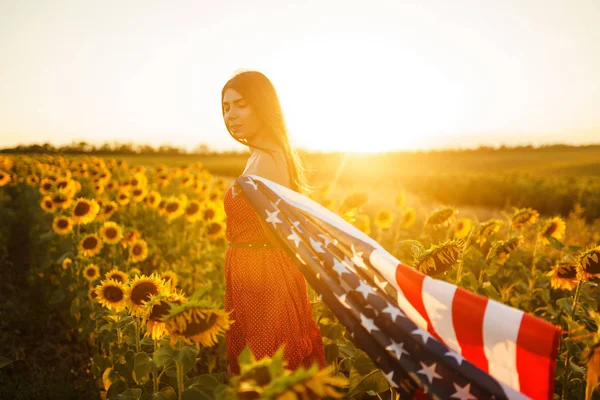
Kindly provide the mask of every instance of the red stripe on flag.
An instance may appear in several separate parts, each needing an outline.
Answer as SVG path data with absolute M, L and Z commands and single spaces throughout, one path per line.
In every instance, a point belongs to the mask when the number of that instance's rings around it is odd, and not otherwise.
M 435 331 L 426 311 L 422 298 L 423 281 L 424 281 L 426 275 L 401 263 L 396 267 L 396 281 L 407 299 L 418 312 L 423 317 L 427 323 L 427 331 L 438 340 L 444 344 L 443 340 Z
M 483 322 L 488 299 L 482 296 L 476 295 L 461 288 L 457 288 L 454 298 L 452 306 L 453 323 L 457 340 L 461 348 L 463 357 L 483 371 L 488 372 L 488 360 L 484 353 L 483 330 Z
M 555 369 L 555 362 L 557 355 L 558 347 L 558 343 L 560 336 L 560 327 L 555 326 L 548 322 L 528 314 L 524 313 L 517 340 L 517 370 L 519 374 L 520 391 L 526 395 L 534 399 L 551 399 L 554 393 Z

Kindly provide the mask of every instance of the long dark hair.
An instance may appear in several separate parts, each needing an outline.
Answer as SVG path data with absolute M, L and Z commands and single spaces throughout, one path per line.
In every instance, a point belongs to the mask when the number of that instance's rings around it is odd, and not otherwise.
M 234 76 L 223 86 L 221 97 L 222 114 L 224 118 L 223 98 L 225 92 L 229 87 L 237 92 L 250 104 L 260 120 L 264 129 L 264 133 L 283 151 L 287 162 L 291 189 L 303 194 L 307 194 L 313 191 L 306 178 L 305 169 L 296 150 L 291 146 L 285 121 L 279 99 L 273 84 L 265 75 L 257 71 L 250 70 L 239 72 Z M 228 133 L 238 142 L 249 147 L 272 153 L 272 150 L 253 145 L 246 139 L 237 139 L 227 126 Z

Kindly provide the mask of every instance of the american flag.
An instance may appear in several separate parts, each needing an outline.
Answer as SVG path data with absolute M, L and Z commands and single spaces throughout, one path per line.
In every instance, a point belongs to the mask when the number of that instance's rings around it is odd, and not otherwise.
M 338 215 L 309 198 L 258 175 L 239 176 L 236 182 L 266 228 L 291 257 L 310 285 L 351 334 L 355 344 L 371 358 L 391 385 L 399 391 L 402 398 L 421 397 L 436 399 L 552 399 L 554 390 L 555 362 L 560 334 L 560 328 L 542 319 L 490 299 L 472 293 L 449 283 L 429 277 L 399 261 L 374 240 Z

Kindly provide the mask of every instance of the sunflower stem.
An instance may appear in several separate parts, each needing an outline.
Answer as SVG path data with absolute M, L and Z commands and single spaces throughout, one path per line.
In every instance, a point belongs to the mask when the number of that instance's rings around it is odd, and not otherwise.
M 139 353 L 140 351 L 140 322 L 138 316 L 134 317 L 135 322 L 135 326 L 136 344 L 136 353 Z
M 536 259 L 536 255 L 539 242 L 540 232 L 536 232 L 536 239 L 533 251 L 532 260 L 532 266 L 531 268 L 532 278 L 534 278 L 535 274 Z
M 154 369 L 152 373 L 153 377 L 153 394 L 159 393 L 158 392 L 159 384 L 159 380 L 157 374 L 157 370 L 158 368 L 154 364 Z M 153 359 L 158 349 L 158 344 L 156 339 L 153 340 L 154 349 L 153 354 Z
M 178 400 L 183 400 L 183 367 L 180 362 L 176 360 L 177 385 L 178 387 Z M 178 350 L 182 350 L 182 340 L 178 338 L 177 346 L 176 344 Z
M 565 355 L 563 377 L 563 382 L 562 387 L 561 400 L 565 400 L 567 395 L 567 388 L 569 381 L 570 375 L 570 371 L 567 371 L 568 366 L 569 356 L 568 349 L 565 342 Z M 580 291 L 582 281 L 579 279 L 574 298 L 570 315 L 571 320 L 573 319 L 576 307 L 578 302 Z M 563 344 L 566 340 L 566 338 L 563 338 Z

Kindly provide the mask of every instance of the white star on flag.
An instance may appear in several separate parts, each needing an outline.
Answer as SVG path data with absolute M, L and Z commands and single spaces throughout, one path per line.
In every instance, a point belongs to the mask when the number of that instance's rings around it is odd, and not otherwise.
M 317 236 L 321 237 L 324 241 L 323 245 L 326 247 L 331 243 L 331 241 L 327 235 L 323 234 L 318 234 Z
M 269 212 L 269 211 L 265 209 L 265 210 L 268 215 L 266 222 L 271 222 L 276 230 L 276 223 L 282 223 L 282 222 L 277 216 L 277 215 L 279 212 L 279 210 L 277 210 L 273 212 Z
M 298 259 L 299 259 L 302 264 L 306 265 L 306 263 L 301 257 L 299 253 L 297 253 L 295 254 Z
M 361 318 L 361 323 L 368 331 L 370 333 L 374 330 L 379 330 L 379 328 L 375 325 L 373 320 L 368 318 L 363 314 L 362 313 L 360 314 Z
M 295 221 L 293 222 L 292 223 L 292 224 L 296 230 L 300 233 L 304 232 L 300 229 L 299 225 L 300 223 L 300 221 Z
M 281 200 L 282 199 L 277 199 L 276 202 L 272 202 L 271 200 L 271 203 L 275 209 L 278 209 L 278 206 Z
M 341 262 L 336 258 L 334 258 L 334 263 L 332 269 L 337 272 L 340 277 L 345 273 L 346 274 L 351 275 L 350 271 L 346 268 L 345 264 Z
M 454 398 L 456 398 L 462 400 L 476 400 L 476 397 L 472 396 L 470 393 L 470 385 L 472 384 L 468 383 L 464 388 L 460 386 L 455 383 L 453 383 L 456 393 L 455 393 L 449 397 Z
M 433 383 L 433 379 L 437 378 L 439 379 L 443 378 L 440 375 L 435 372 L 435 369 L 437 364 L 433 363 L 432 365 L 428 366 L 422 362 L 420 362 L 422 369 L 417 372 L 427 376 L 428 380 L 431 385 Z
M 405 350 L 404 349 L 404 343 L 402 342 L 396 343 L 396 342 L 392 340 L 392 344 L 387 346 L 386 349 L 391 351 L 395 353 L 397 358 L 400 360 L 403 354 L 409 355 L 409 353 Z
M 385 289 L 385 288 L 388 283 L 386 280 L 380 281 L 376 274 L 374 276 L 374 280 L 377 286 L 383 288 L 381 289 Z
M 287 239 L 294 240 L 294 242 L 297 249 L 299 245 L 301 239 L 300 238 L 293 229 L 291 234 L 287 236 Z
M 450 351 L 449 351 L 445 353 L 445 356 L 451 357 L 455 359 L 460 367 L 461 364 L 462 365 L 463 360 L 464 362 L 464 357 L 456 352 Z
M 247 181 L 245 182 L 252 186 L 255 190 L 258 190 L 258 186 L 253 180 L 251 177 L 248 177 Z
M 352 260 L 357 266 L 363 268 L 363 269 L 367 269 L 367 267 L 362 258 L 362 256 L 363 252 L 356 252 L 354 245 L 352 243 L 351 248 L 353 253 Z
M 346 301 L 346 294 L 344 294 L 340 296 L 337 296 L 334 292 L 334 295 L 342 305 L 348 309 L 351 309 L 351 307 Z
M 309 240 L 312 247 L 317 253 L 326 253 L 324 252 L 326 251 L 321 248 L 322 244 L 321 242 L 315 240 L 311 237 L 309 237 Z
M 384 313 L 388 313 L 393 321 L 395 321 L 398 316 L 404 317 L 405 315 L 397 308 L 390 304 L 388 304 L 388 307 L 387 307 L 380 312 Z
M 393 368 L 389 373 L 386 374 L 381 370 L 382 373 L 391 386 L 395 387 L 397 388 L 398 386 L 392 379 L 394 372 Z
M 359 280 L 359 286 L 356 288 L 354 290 L 361 293 L 365 299 L 366 300 L 369 294 L 375 294 L 372 289 L 361 280 Z
M 426 344 L 428 339 L 433 339 L 433 336 L 428 332 L 418 328 L 411 332 L 413 335 L 417 335 L 421 336 L 424 344 Z

